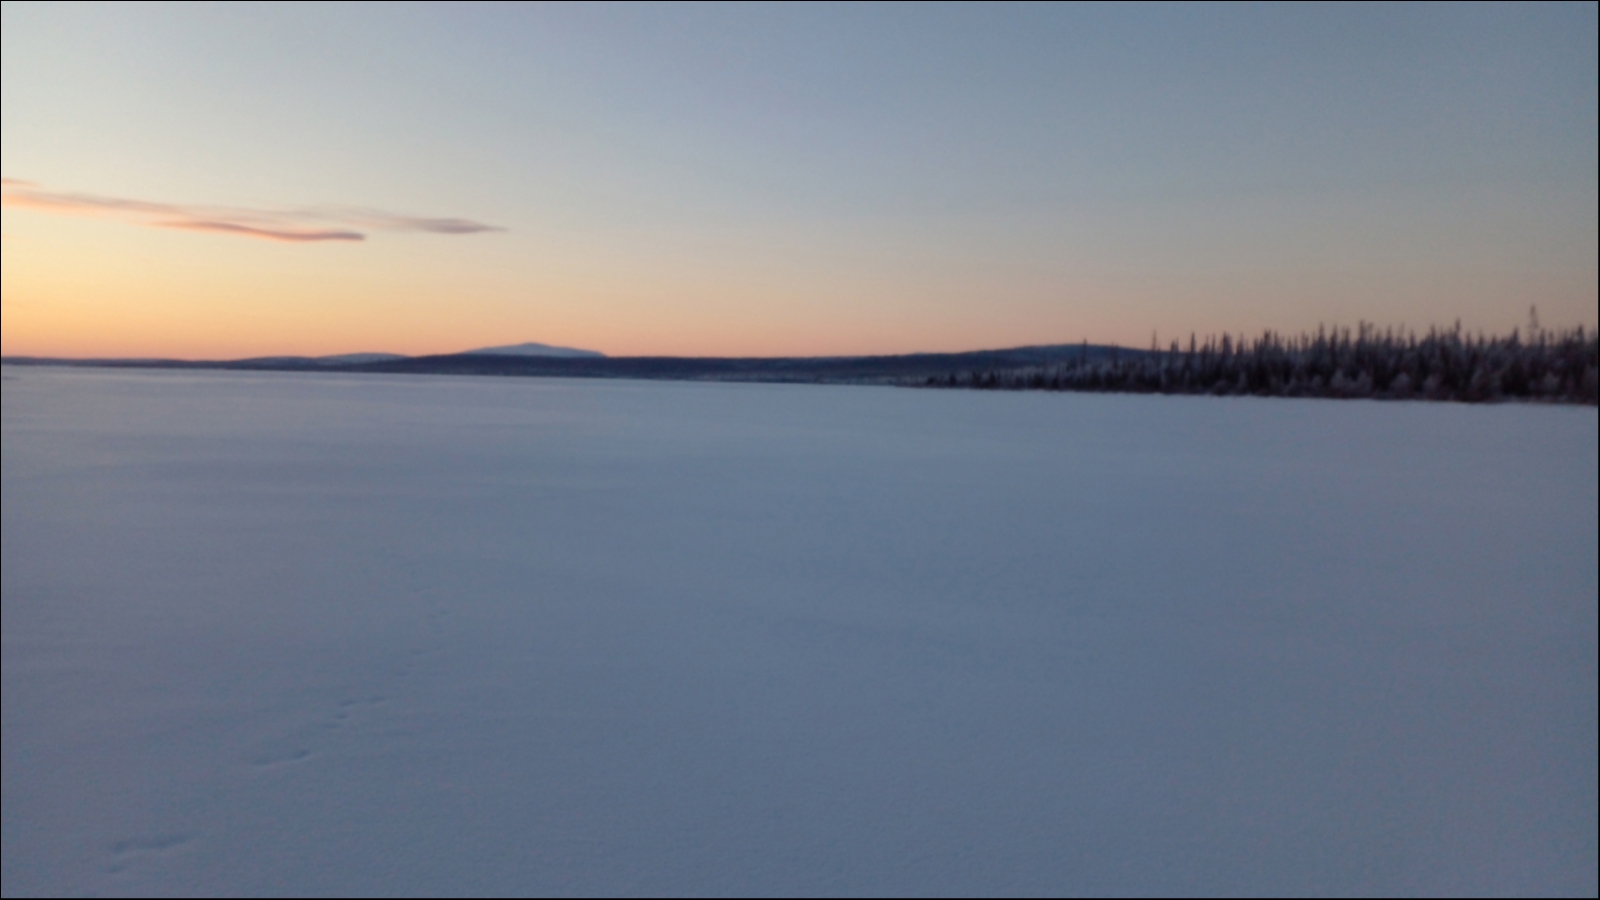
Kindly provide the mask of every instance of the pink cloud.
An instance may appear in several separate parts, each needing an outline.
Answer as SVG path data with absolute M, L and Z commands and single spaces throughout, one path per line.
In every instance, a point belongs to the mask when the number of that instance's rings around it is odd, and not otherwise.
M 179 220 L 149 223 L 157 227 L 189 230 L 218 232 L 270 240 L 292 242 L 340 241 L 365 241 L 365 235 L 359 232 L 330 230 L 316 231 L 281 230 L 262 228 L 224 221 Z
M 193 206 L 87 194 L 46 191 L 30 182 L 7 178 L 0 181 L 0 203 L 6 206 L 60 215 L 109 217 L 153 227 L 208 232 L 287 242 L 362 241 L 367 235 L 356 229 L 456 234 L 468 234 L 506 230 L 499 227 L 460 218 L 406 216 L 372 209 L 322 208 L 299 210 L 279 210 Z M 344 228 L 327 228 L 328 224 L 348 226 Z

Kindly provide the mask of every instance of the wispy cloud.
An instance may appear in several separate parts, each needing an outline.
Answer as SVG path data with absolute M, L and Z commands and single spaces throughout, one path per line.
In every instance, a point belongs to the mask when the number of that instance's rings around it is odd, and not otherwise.
M 438 233 L 443 234 L 467 234 L 483 232 L 502 231 L 506 229 L 460 218 L 404 216 L 373 209 L 326 207 L 313 209 L 301 210 L 297 214 L 305 219 L 335 222 L 376 230 Z
M 364 230 L 464 234 L 498 231 L 506 229 L 462 218 L 407 216 L 368 208 L 324 207 L 280 210 L 182 205 L 99 195 L 48 191 L 29 181 L 6 178 L 0 180 L 0 201 L 6 206 L 61 215 L 106 217 L 154 227 L 208 232 L 286 242 L 363 241 L 367 237 Z
M 150 223 L 158 227 L 188 230 L 217 232 L 271 240 L 291 242 L 343 241 L 365 241 L 365 235 L 355 231 L 327 230 L 307 231 L 264 228 L 224 221 L 188 220 L 163 221 Z

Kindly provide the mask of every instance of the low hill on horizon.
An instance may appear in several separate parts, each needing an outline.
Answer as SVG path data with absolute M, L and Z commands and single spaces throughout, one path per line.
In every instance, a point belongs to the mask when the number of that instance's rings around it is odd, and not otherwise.
M 274 371 L 293 371 L 835 384 L 868 384 L 947 388 L 1436 400 L 1479 402 L 1521 399 L 1594 405 L 1600 398 L 1600 337 L 1583 329 L 1497 337 L 1434 329 L 1423 336 L 1382 332 L 1364 322 L 1360 328 L 1287 337 L 1270 332 L 1254 340 L 1229 335 L 1181 348 L 1138 350 L 1111 345 L 1061 344 L 963 352 L 831 357 L 608 357 L 594 352 L 527 344 L 440 355 L 407 357 L 390 354 L 352 354 L 324 357 L 264 357 L 227 361 L 0 358 L 5 364 Z
M 518 344 L 488 347 L 464 351 L 448 355 L 497 356 L 529 356 L 571 358 L 606 358 L 606 354 L 590 350 L 555 346 L 534 342 L 526 342 Z
M 751 381 L 854 383 L 893 383 L 963 372 L 1057 364 L 1073 360 L 1088 362 L 1148 353 L 1115 346 L 1080 343 L 947 353 L 922 353 L 864 356 L 790 357 L 691 357 L 657 356 L 609 357 L 597 352 L 532 344 L 484 348 L 460 353 L 420 356 L 369 353 L 322 357 L 276 356 L 229 360 L 121 359 L 74 359 L 15 356 L 0 358 L 5 364 L 91 366 L 134 368 L 197 368 L 269 371 L 338 371 L 388 373 Z
M 865 356 L 791 357 L 685 357 L 663 356 L 605 357 L 561 357 L 545 355 L 457 354 L 417 357 L 346 367 L 358 371 L 424 374 L 456 374 L 549 377 L 577 377 L 785 382 L 859 383 L 899 383 L 957 372 L 981 371 L 1065 363 L 1070 360 L 1093 361 L 1148 353 L 1109 345 L 1062 344 L 950 353 L 923 353 Z

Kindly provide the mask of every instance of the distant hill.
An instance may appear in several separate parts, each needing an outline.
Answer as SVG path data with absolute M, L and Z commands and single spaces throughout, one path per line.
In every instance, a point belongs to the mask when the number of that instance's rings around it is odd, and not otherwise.
M 608 357 L 598 352 L 529 343 L 440 355 L 411 357 L 391 354 L 354 354 L 326 357 L 283 356 L 219 361 L 128 359 L 100 359 L 88 360 L 6 357 L 3 362 L 14 365 L 60 365 L 138 368 L 189 368 L 304 371 L 309 370 L 386 373 L 697 380 L 883 384 L 916 383 L 957 373 L 969 378 L 977 372 L 1144 355 L 1145 351 L 1089 344 L 1035 346 L 959 353 L 927 353 L 877 356 L 722 358 L 714 357 Z
M 391 353 L 365 352 L 314 357 L 300 356 L 278 356 L 258 357 L 227 361 L 229 365 L 241 367 L 254 367 L 275 369 L 290 368 L 307 368 L 354 365 L 379 362 L 387 362 L 406 359 L 404 355 Z
M 404 355 L 400 354 L 376 352 L 363 352 L 361 353 L 351 353 L 317 357 L 314 361 L 324 365 L 349 365 L 398 360 L 408 358 Z
M 353 371 L 434 374 L 740 381 L 890 384 L 912 382 L 919 384 L 932 377 L 942 378 L 953 372 L 967 374 L 998 369 L 1008 370 L 1073 361 L 1096 361 L 1124 356 L 1141 356 L 1148 352 L 1102 345 L 1079 344 L 1038 346 L 956 353 L 928 353 L 875 356 L 825 357 L 639 357 L 565 356 L 479 352 L 407 358 L 345 367 Z
M 487 356 L 525 356 L 575 358 L 605 358 L 605 354 L 595 351 L 546 345 L 533 342 L 519 344 L 489 347 L 465 351 L 454 355 Z
M 1600 401 L 1600 335 L 1582 330 L 1493 337 L 1432 329 L 1426 336 L 1400 335 L 1363 323 L 1357 332 L 1341 329 L 1289 338 L 1271 332 L 1256 340 L 1228 335 L 1182 350 L 1175 341 L 1168 350 L 1143 350 L 1085 343 L 1031 346 L 966 352 L 834 357 L 609 357 L 597 352 L 532 343 L 479 349 L 462 353 L 417 357 L 372 353 L 319 357 L 282 356 L 223 361 L 3 357 L 4 364 L 458 375 L 900 385 L 953 388 L 1394 399 L 1407 398 L 1469 402 L 1521 399 L 1594 405 Z

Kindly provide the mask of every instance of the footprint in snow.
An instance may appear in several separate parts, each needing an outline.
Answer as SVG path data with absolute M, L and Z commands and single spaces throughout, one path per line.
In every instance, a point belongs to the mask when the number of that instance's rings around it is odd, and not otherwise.
M 160 857 L 180 850 L 194 840 L 191 836 L 182 834 L 170 834 L 150 837 L 128 839 L 116 842 L 110 848 L 110 859 L 102 868 L 106 873 L 115 874 L 125 871 L 130 867 L 152 857 Z

